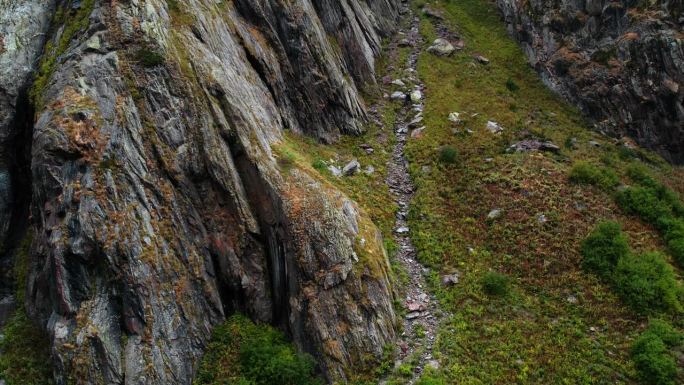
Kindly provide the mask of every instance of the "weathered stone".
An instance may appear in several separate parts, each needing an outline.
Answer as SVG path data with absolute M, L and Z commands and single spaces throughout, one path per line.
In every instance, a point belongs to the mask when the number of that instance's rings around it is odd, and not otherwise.
M 429 48 L 428 46 L 427 52 L 440 56 L 447 56 L 452 54 L 456 49 L 448 40 L 441 38 L 437 38 Z
M 448 119 L 451 122 L 457 125 L 459 125 L 463 123 L 463 122 L 460 117 L 460 113 L 456 112 L 453 112 L 449 114 Z
M 500 209 L 494 209 L 490 211 L 487 216 L 487 219 L 492 220 L 500 218 L 503 214 L 503 211 Z
M 351 176 L 355 174 L 359 171 L 361 166 L 357 159 L 354 159 L 351 161 L 343 167 L 342 172 L 345 176 Z
M 413 103 L 416 104 L 421 102 L 423 97 L 422 92 L 419 90 L 415 90 L 410 94 L 410 98 Z
M 407 97 L 407 95 L 403 92 L 399 91 L 395 91 L 390 97 L 392 100 L 401 101 L 405 101 Z
M 504 131 L 504 128 L 496 122 L 492 121 L 488 121 L 486 125 L 487 130 L 491 132 L 491 133 L 498 134 Z

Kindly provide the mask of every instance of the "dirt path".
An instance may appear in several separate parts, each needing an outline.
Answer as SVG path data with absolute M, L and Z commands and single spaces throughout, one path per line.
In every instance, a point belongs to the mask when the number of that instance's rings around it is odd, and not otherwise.
M 396 256 L 408 275 L 408 283 L 402 288 L 404 292 L 403 304 L 406 310 L 404 330 L 398 345 L 397 352 L 398 360 L 397 365 L 408 364 L 413 367 L 413 375 L 408 383 L 413 384 L 419 379 L 427 365 L 438 366 L 431 355 L 440 318 L 440 313 L 436 299 L 428 293 L 424 276 L 429 270 L 417 261 L 415 247 L 411 240 L 411 230 L 407 220 L 411 202 L 414 196 L 415 188 L 408 171 L 408 162 L 405 156 L 405 147 L 408 140 L 413 140 L 412 136 L 420 133 L 422 125 L 421 120 L 424 106 L 422 97 L 423 85 L 417 75 L 417 63 L 423 41 L 419 31 L 420 20 L 408 10 L 407 14 L 411 19 L 410 30 L 401 32 L 405 34 L 404 39 L 413 47 L 406 64 L 403 80 L 406 84 L 406 102 L 397 115 L 394 130 L 396 141 L 388 167 L 388 176 L 386 181 L 399 207 L 393 232 L 394 239 L 399 247 Z

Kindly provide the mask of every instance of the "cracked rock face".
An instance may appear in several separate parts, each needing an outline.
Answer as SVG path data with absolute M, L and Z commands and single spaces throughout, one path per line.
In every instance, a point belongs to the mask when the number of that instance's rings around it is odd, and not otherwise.
M 13 293 L 11 272 L 12 258 L 8 250 L 14 242 L 15 228 L 24 226 L 20 217 L 25 215 L 25 209 L 28 203 L 27 192 L 21 185 L 29 183 L 23 179 L 28 170 L 25 166 L 30 148 L 24 145 L 27 133 L 25 121 L 31 119 L 29 111 L 20 106 L 26 98 L 26 90 L 29 84 L 30 76 L 42 50 L 53 6 L 52 1 L 0 0 L 0 326 L 4 323 L 8 310 L 13 308 Z
M 313 353 L 328 380 L 340 380 L 382 354 L 383 346 L 393 341 L 395 323 L 387 261 L 379 234 L 363 212 L 343 194 L 300 169 L 282 170 L 274 152 L 286 128 L 330 143 L 343 134 L 359 134 L 365 119 L 365 107 L 358 88 L 374 79 L 374 61 L 383 35 L 391 32 L 398 12 L 394 0 L 239 0 L 233 1 L 193 0 L 163 1 L 61 1 L 63 25 L 48 27 L 47 18 L 54 6 L 44 1 L 0 1 L 0 18 L 12 18 L 18 6 L 42 22 L 3 32 L 6 46 L 0 61 L 11 61 L 26 82 L 43 42 L 38 38 L 10 56 L 7 36 L 46 36 L 48 42 L 41 61 L 42 82 L 35 101 L 35 117 L 29 125 L 31 213 L 32 240 L 27 305 L 30 316 L 46 327 L 52 338 L 57 383 L 189 384 L 213 327 L 235 310 L 286 329 L 300 349 Z M 22 127 L 11 123 L 18 93 L 4 71 L 0 80 L 0 134 Z M 7 198 L 0 198 L 0 216 L 7 210 Z M 12 186 L 1 185 L 0 191 L 17 192 Z
M 684 15 L 681 1 L 650 1 L 564 0 L 550 1 L 496 0 L 510 32 L 520 43 L 531 64 L 540 74 L 548 86 L 581 108 L 583 113 L 595 120 L 600 130 L 614 136 L 631 136 L 644 146 L 656 150 L 669 160 L 678 163 L 684 163 L 684 42 L 681 37 Z

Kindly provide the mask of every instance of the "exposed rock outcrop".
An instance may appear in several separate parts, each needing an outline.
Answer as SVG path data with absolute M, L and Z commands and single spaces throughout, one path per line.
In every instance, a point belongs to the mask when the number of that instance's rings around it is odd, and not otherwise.
M 379 52 L 382 35 L 391 31 L 397 17 L 397 0 L 239 0 L 231 1 L 195 0 L 99 1 L 59 1 L 32 92 L 36 109 L 31 141 L 32 243 L 26 310 L 51 333 L 57 383 L 110 384 L 189 384 L 213 327 L 235 310 L 286 329 L 300 348 L 314 354 L 328 380 L 347 378 L 349 371 L 381 356 L 384 345 L 393 340 L 395 322 L 387 261 L 377 229 L 346 196 L 303 170 L 281 167 L 271 147 L 278 145 L 286 128 L 327 142 L 361 132 L 366 110 L 358 89 L 374 79 L 374 56 Z M 48 1 L 19 1 L 42 12 L 52 9 Z M 16 115 L 16 103 L 3 101 L 1 117 Z M 23 31 L 29 37 L 45 28 L 45 15 L 42 22 Z M 17 91 L 10 89 L 4 75 L 2 89 L 16 101 Z M 35 54 L 24 51 L 29 68 Z M 12 17 L 3 1 L 0 14 Z
M 582 112 L 595 120 L 601 131 L 616 136 L 629 135 L 642 145 L 654 149 L 670 160 L 679 163 L 684 162 L 684 43 L 682 29 L 684 21 L 684 4 L 678 0 L 647 1 L 569 0 L 549 1 L 497 0 L 510 32 L 521 44 L 531 64 L 540 74 L 548 86 L 581 108 Z
M 13 297 L 12 256 L 11 250 L 16 246 L 17 238 L 25 230 L 28 206 L 30 195 L 28 175 L 30 171 L 27 165 L 30 154 L 30 127 L 32 119 L 32 112 L 27 99 L 27 92 L 32 71 L 38 59 L 43 47 L 51 13 L 54 6 L 52 1 L 0 0 L 0 326 L 4 322 L 14 305 Z

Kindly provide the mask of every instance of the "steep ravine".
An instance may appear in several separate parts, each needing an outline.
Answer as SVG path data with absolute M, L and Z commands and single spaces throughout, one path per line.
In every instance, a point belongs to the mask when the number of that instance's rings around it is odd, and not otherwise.
M 327 380 L 341 380 L 381 359 L 384 346 L 394 341 L 396 320 L 388 274 L 389 266 L 377 231 L 344 194 L 287 165 L 287 160 L 272 151 L 287 129 L 330 143 L 343 134 L 360 133 L 368 116 L 359 89 L 372 80 L 382 38 L 393 32 L 398 14 L 395 0 L 307 1 L 284 2 L 271 0 L 222 2 L 197 0 L 108 2 L 99 0 L 46 2 L 25 0 L 0 4 L 2 22 L 1 136 L 2 171 L 1 224 L 15 212 L 23 215 L 14 223 L 30 220 L 27 239 L 32 239 L 25 306 L 31 318 L 50 333 L 56 383 L 159 384 L 189 384 L 213 327 L 234 311 L 242 312 L 259 321 L 272 323 L 287 332 L 300 349 L 313 354 Z M 28 198 L 30 190 L 30 212 L 11 210 Z M 31 104 L 21 103 L 20 90 L 31 89 Z M 3 276 L 4 294 L 11 295 L 12 279 Z M 12 264 L 11 251 L 3 253 L 3 264 Z M 35 109 L 35 119 L 22 119 Z M 30 166 L 30 186 L 24 181 Z M 15 224 L 9 233 L 23 231 Z M 25 38 L 32 44 L 15 44 Z

